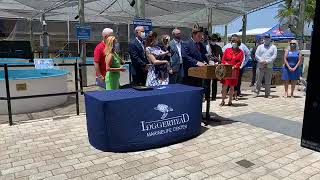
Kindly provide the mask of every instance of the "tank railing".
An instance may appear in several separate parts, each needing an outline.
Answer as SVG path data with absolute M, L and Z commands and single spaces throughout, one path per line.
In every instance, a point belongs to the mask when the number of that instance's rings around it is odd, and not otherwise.
M 79 63 L 79 74 L 80 92 L 82 96 L 84 94 L 82 77 L 83 77 L 81 68 L 85 66 L 94 66 L 94 64 L 83 63 Z M 128 70 L 129 68 L 129 83 L 130 85 L 132 81 L 131 70 L 131 62 L 129 61 L 124 61 L 126 62 L 124 63 L 129 65 Z
M 19 96 L 11 97 L 10 91 L 9 70 L 8 72 L 9 67 L 34 67 L 34 65 L 23 65 L 7 64 L 1 65 L 0 63 L 0 68 L 3 67 L 4 69 L 5 80 L 6 90 L 6 97 L 0 97 L 0 100 L 6 100 L 7 102 L 8 116 L 9 120 L 9 124 L 10 126 L 14 125 L 13 123 L 12 116 L 13 118 L 12 112 L 11 101 L 13 100 L 26 99 L 44 97 L 62 96 L 65 95 L 76 95 L 76 112 L 78 116 L 80 114 L 79 97 L 79 92 L 80 92 L 82 96 L 84 93 L 82 79 L 82 74 L 81 67 L 86 66 L 94 66 L 94 64 L 89 64 L 79 63 L 75 62 L 77 63 L 68 63 L 54 64 L 54 66 L 74 66 L 74 72 L 75 74 L 74 79 L 75 91 L 67 92 L 63 93 L 43 94 L 35 95 L 23 96 Z M 124 63 L 129 65 L 129 83 L 131 83 L 131 62 L 127 61 Z M 80 82 L 80 88 L 79 86 L 78 82 L 79 84 Z
M 78 116 L 80 114 L 79 103 L 79 88 L 78 81 L 79 83 L 78 74 L 78 64 L 76 63 L 66 63 L 64 64 L 54 64 L 54 66 L 74 66 L 75 78 L 74 76 L 75 86 L 75 91 L 67 92 L 63 93 L 43 94 L 37 95 L 23 96 L 19 96 L 11 97 L 10 90 L 9 71 L 8 72 L 9 67 L 34 67 L 34 65 L 7 65 L 9 64 L 0 65 L 0 67 L 4 67 L 5 82 L 6 88 L 6 97 L 0 97 L 0 100 L 6 100 L 7 102 L 8 115 L 9 121 L 9 125 L 11 126 L 13 125 L 12 114 L 11 100 L 27 99 L 31 98 L 48 97 L 56 96 L 69 95 L 76 95 L 76 112 Z

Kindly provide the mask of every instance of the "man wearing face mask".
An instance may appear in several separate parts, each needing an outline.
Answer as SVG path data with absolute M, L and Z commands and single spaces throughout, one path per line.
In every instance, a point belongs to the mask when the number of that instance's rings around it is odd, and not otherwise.
M 264 37 L 264 44 L 259 45 L 256 51 L 255 56 L 258 62 L 257 67 L 257 80 L 255 92 L 256 92 L 255 97 L 258 97 L 262 85 L 262 81 L 264 77 L 265 83 L 265 97 L 268 98 L 272 98 L 270 95 L 271 90 L 270 89 L 272 77 L 273 67 L 273 63 L 277 56 L 277 50 L 276 46 L 272 44 L 270 34 L 266 34 Z
M 207 52 L 205 47 L 201 42 L 203 34 L 203 28 L 197 24 L 193 26 L 192 33 L 192 37 L 187 41 L 183 43 L 182 44 L 182 53 L 184 72 L 184 84 L 200 87 L 202 86 L 202 79 L 189 76 L 188 75 L 188 70 L 190 67 L 205 66 L 208 62 L 208 61 L 206 56 Z
M 173 41 L 172 39 L 169 44 L 170 48 L 171 55 L 170 62 L 171 62 L 172 74 L 170 74 L 170 78 L 169 83 L 171 84 L 180 83 L 182 82 L 183 74 L 183 61 L 181 51 L 181 32 L 179 29 L 175 28 L 172 32 L 173 37 Z
M 243 73 L 244 73 L 245 67 L 248 62 L 250 58 L 250 51 L 246 45 L 242 43 L 241 44 L 239 47 L 244 53 L 244 58 L 240 67 L 240 72 L 238 78 L 238 83 L 236 87 L 235 86 L 235 91 L 234 98 L 237 102 L 238 99 L 238 96 L 242 97 L 241 92 L 241 81 Z M 227 48 L 232 48 L 232 44 L 230 43 L 234 40 L 241 37 L 236 34 L 233 34 L 231 37 L 231 42 L 229 43 L 224 46 L 222 50 L 223 50 L 224 53 Z
M 213 58 L 215 64 L 217 64 L 221 63 L 221 58 L 222 60 L 223 54 L 222 49 L 217 43 L 221 41 L 221 38 L 216 34 L 212 34 L 211 37 L 209 37 L 210 48 L 211 52 L 210 52 Z M 212 80 L 212 86 L 211 84 L 212 93 L 211 100 L 216 100 L 217 92 L 217 79 L 213 79 L 215 80 Z
M 139 26 L 135 28 L 135 32 L 136 38 L 132 41 L 130 42 L 129 47 L 129 52 L 134 72 L 132 73 L 134 86 L 135 85 L 137 85 L 141 86 L 145 85 L 147 76 L 148 64 L 148 60 L 146 59 L 145 52 L 145 48 L 143 42 L 146 36 L 145 33 L 144 28 L 143 26 Z
M 106 60 L 105 47 L 106 47 L 105 42 L 107 38 L 113 34 L 113 30 L 109 28 L 105 28 L 102 32 L 102 34 L 103 40 L 98 44 L 94 50 L 94 66 L 96 73 L 96 85 L 100 86 L 101 88 L 105 89 L 106 85 L 105 87 L 106 66 L 106 63 L 105 58 Z

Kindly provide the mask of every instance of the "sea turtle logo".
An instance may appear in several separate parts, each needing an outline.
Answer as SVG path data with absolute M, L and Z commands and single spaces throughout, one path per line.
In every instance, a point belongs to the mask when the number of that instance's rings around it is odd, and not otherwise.
M 167 105 L 163 104 L 158 104 L 157 107 L 154 108 L 154 109 L 163 113 L 162 117 L 161 118 L 161 119 L 165 119 L 167 116 L 169 112 L 173 111 L 173 109 Z
M 224 78 L 226 74 L 226 68 L 222 65 L 218 65 L 215 70 L 215 75 L 218 80 L 220 80 Z

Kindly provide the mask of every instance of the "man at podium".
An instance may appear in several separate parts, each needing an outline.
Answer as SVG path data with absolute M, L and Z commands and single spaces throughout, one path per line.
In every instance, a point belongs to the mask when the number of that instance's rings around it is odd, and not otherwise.
M 196 23 L 192 29 L 192 37 L 187 41 L 183 43 L 182 44 L 182 53 L 183 63 L 185 75 L 183 81 L 184 84 L 193 86 L 202 87 L 202 79 L 194 77 L 188 76 L 188 69 L 191 67 L 197 67 L 204 66 L 209 63 L 208 62 L 206 55 L 207 52 L 205 47 L 201 42 L 203 34 L 203 28 L 201 27 L 197 24 Z

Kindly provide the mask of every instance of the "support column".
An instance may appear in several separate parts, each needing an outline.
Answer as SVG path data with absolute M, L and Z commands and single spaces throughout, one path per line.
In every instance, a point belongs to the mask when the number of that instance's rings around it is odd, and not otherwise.
M 127 34 L 128 40 L 127 38 L 129 44 L 130 40 L 130 32 L 131 34 L 130 27 L 130 23 L 128 23 L 127 28 L 128 33 Z
M 242 22 L 243 20 L 242 31 L 242 43 L 245 44 L 246 44 L 246 37 L 247 23 L 247 14 L 244 14 L 243 17 Z
M 33 53 L 34 49 L 34 32 L 33 25 L 33 21 L 31 18 L 29 23 L 30 31 L 30 38 L 31 50 Z
M 212 8 L 208 8 L 208 27 L 209 37 L 212 33 L 212 19 L 213 21 L 212 16 Z
M 47 25 L 45 19 L 45 13 L 43 13 L 42 16 L 42 27 L 43 43 L 43 58 L 48 58 L 49 56 L 48 49 L 49 49 L 47 41 L 48 42 L 47 38 L 48 39 Z
M 84 7 L 84 0 L 79 0 L 79 22 L 80 26 L 84 26 L 85 24 Z M 80 40 L 80 58 L 82 63 L 86 63 L 86 41 L 84 40 Z M 86 66 L 82 66 L 81 68 L 82 72 L 82 80 L 83 86 L 87 86 L 88 85 L 87 80 L 87 70 Z
M 228 24 L 226 24 L 225 27 L 225 32 L 224 37 L 225 41 L 224 39 L 225 46 L 228 42 L 228 38 L 227 34 L 228 30 Z
M 138 12 L 137 17 L 141 18 L 145 18 L 145 0 L 137 0 L 136 7 L 137 5 L 137 14 Z
M 67 43 L 68 57 L 70 54 L 70 21 L 68 17 L 67 24 Z

